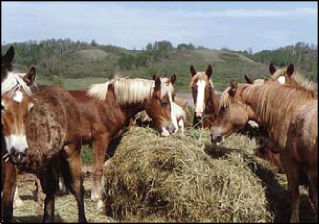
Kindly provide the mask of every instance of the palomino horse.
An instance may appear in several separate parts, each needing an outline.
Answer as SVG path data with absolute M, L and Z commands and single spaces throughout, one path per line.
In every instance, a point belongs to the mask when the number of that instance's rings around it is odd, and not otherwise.
M 6 153 L 6 148 L 5 141 L 1 130 L 1 222 L 11 222 L 13 214 L 13 204 L 15 192 L 17 181 L 17 171 L 13 163 L 5 157 Z M 3 94 L 3 90 L 7 88 L 8 89 L 11 81 L 7 79 L 9 73 L 13 70 L 12 66 L 12 62 L 14 57 L 14 49 L 12 45 L 3 57 L 1 54 L 1 95 Z
M 211 128 L 212 124 L 217 116 L 219 104 L 219 96 L 215 94 L 214 87 L 211 77 L 213 73 L 212 67 L 213 66 L 209 65 L 205 72 L 197 72 L 192 64 L 190 70 L 191 76 L 192 76 L 190 84 L 192 91 L 193 98 L 195 106 L 194 121 L 193 123 L 195 127 Z
M 8 157 L 21 170 L 35 174 L 40 178 L 41 184 L 46 195 L 43 222 L 54 222 L 54 199 L 58 184 L 58 169 L 55 165 L 59 162 L 62 166 L 62 170 L 61 174 L 66 181 L 67 185 L 76 198 L 78 209 L 79 222 L 86 222 L 84 207 L 84 192 L 82 175 L 81 171 L 82 165 L 80 153 L 81 153 L 80 117 L 77 106 L 72 97 L 64 90 L 58 87 L 43 87 L 37 93 L 32 93 L 30 86 L 35 82 L 36 71 L 33 66 L 28 73 L 23 76 L 19 74 L 12 73 L 8 75 L 7 79 L 13 79 L 12 83 L 15 84 L 10 88 L 4 91 L 1 101 L 2 106 L 1 115 L 2 132 Z
M 211 134 L 212 142 L 217 142 L 221 143 L 226 137 L 238 129 L 244 126 L 248 119 L 254 120 L 258 123 L 265 126 L 272 141 L 276 146 L 280 152 L 281 161 L 288 180 L 288 186 L 291 202 L 291 222 L 299 222 L 299 176 L 300 172 L 304 172 L 307 176 L 310 182 L 309 195 L 315 207 L 316 213 L 318 213 L 318 118 L 318 93 L 306 88 L 280 84 L 275 82 L 256 83 L 252 85 L 248 84 L 237 84 L 232 80 L 230 86 L 223 93 L 221 97 L 219 114 L 211 130 Z
M 93 145 L 94 160 L 93 181 L 91 195 L 92 200 L 98 202 L 98 207 L 103 206 L 102 197 L 102 189 L 101 181 L 106 154 L 110 141 L 121 134 L 123 128 L 128 126 L 131 118 L 144 109 L 154 122 L 155 128 L 164 136 L 168 135 L 174 129 L 171 120 L 171 101 L 174 96 L 174 90 L 173 85 L 176 79 L 176 75 L 169 78 L 165 78 L 155 77 L 155 80 L 115 78 L 105 83 L 92 85 L 89 89 L 69 91 L 76 101 L 80 111 L 82 126 L 81 132 L 83 143 Z

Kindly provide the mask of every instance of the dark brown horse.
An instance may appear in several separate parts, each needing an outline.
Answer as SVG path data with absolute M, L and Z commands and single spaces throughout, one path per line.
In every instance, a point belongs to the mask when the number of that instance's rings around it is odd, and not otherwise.
M 110 141 L 121 134 L 124 127 L 127 127 L 131 118 L 139 112 L 145 110 L 152 119 L 157 130 L 164 136 L 168 135 L 173 131 L 173 127 L 171 119 L 171 100 L 174 96 L 173 84 L 175 83 L 176 75 L 169 78 L 165 78 L 155 77 L 155 80 L 115 78 L 108 82 L 100 84 L 94 84 L 91 88 L 82 90 L 69 91 L 76 101 L 80 111 L 82 124 L 81 134 L 84 144 L 88 144 L 93 146 L 94 158 L 93 181 L 91 196 L 92 200 L 98 202 L 98 207 L 103 206 L 102 197 L 102 192 L 101 181 L 106 154 Z
M 20 170 L 36 174 L 40 179 L 43 190 L 46 195 L 43 222 L 54 222 L 54 200 L 58 184 L 59 169 L 56 165 L 61 164 L 62 175 L 71 192 L 75 196 L 78 206 L 78 212 L 79 222 L 86 222 L 84 207 L 84 192 L 82 175 L 81 171 L 82 165 L 80 153 L 81 149 L 80 115 L 76 104 L 72 96 L 66 91 L 58 87 L 43 87 L 35 93 L 32 92 L 30 87 L 34 82 L 36 74 L 34 66 L 28 73 L 23 76 L 20 74 L 10 73 L 6 79 L 13 79 L 13 84 L 12 88 L 3 93 L 1 101 L 2 107 L 1 115 L 2 132 L 7 154 L 10 159 Z
M 1 130 L 1 222 L 11 222 L 13 214 L 13 203 L 14 197 L 17 181 L 17 171 L 14 165 L 5 155 L 7 154 L 5 142 L 3 135 Z M 3 92 L 4 88 L 3 83 L 7 78 L 9 73 L 12 72 L 12 63 L 14 56 L 14 49 L 12 45 L 3 57 L 1 54 L 1 88 Z M 8 86 L 8 84 L 5 85 Z
M 194 103 L 195 105 L 195 109 L 193 125 L 196 127 L 211 128 L 212 124 L 217 116 L 219 104 L 219 96 L 215 94 L 214 87 L 211 77 L 213 73 L 212 67 L 213 66 L 209 65 L 205 72 L 197 72 L 192 64 L 190 68 L 191 78 L 190 86 L 191 86 Z
M 288 179 L 288 186 L 291 202 L 291 222 L 299 222 L 299 195 L 300 173 L 305 173 L 310 181 L 309 195 L 318 214 L 318 111 L 318 96 L 317 92 L 301 87 L 285 85 L 270 81 L 264 83 L 248 84 L 241 84 L 239 85 L 232 81 L 230 85 L 223 93 L 221 97 L 219 114 L 211 130 L 212 143 L 220 143 L 229 135 L 245 125 L 249 119 L 254 120 L 258 123 L 266 127 L 270 138 L 280 153 L 281 162 Z

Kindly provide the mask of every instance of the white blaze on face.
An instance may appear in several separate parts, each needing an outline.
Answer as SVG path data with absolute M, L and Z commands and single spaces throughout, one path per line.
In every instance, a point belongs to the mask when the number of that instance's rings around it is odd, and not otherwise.
M 7 150 L 9 154 L 12 154 L 12 150 L 13 148 L 17 151 L 15 152 L 25 153 L 25 152 L 28 147 L 28 145 L 26 135 L 13 135 L 15 134 L 9 136 L 5 136 L 5 141 Z
M 281 76 L 277 79 L 280 84 L 285 84 L 286 83 L 286 79 L 285 76 Z
M 19 103 L 21 103 L 23 99 L 23 93 L 20 91 L 16 91 L 14 96 L 13 99 L 15 101 Z
M 204 104 L 205 87 L 206 85 L 204 80 L 198 80 L 197 85 L 198 86 L 197 91 L 197 98 L 195 108 L 196 116 L 201 117 L 203 114 L 205 105 Z

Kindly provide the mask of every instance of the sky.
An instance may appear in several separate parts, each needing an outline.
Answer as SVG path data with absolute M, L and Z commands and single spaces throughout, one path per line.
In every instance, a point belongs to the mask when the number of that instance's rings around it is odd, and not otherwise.
M 197 46 L 203 46 L 216 49 L 227 47 L 233 50 L 246 50 L 250 48 L 255 52 L 262 50 L 269 50 L 288 45 L 295 44 L 300 41 L 312 44 L 318 44 L 318 2 L 197 2 L 10 2 L 1 1 L 1 44 L 32 40 L 61 39 L 69 38 L 75 40 L 90 42 L 94 39 L 98 44 L 110 44 L 131 49 L 141 49 L 151 42 L 163 40 L 169 40 L 175 47 L 180 43 L 191 43 Z

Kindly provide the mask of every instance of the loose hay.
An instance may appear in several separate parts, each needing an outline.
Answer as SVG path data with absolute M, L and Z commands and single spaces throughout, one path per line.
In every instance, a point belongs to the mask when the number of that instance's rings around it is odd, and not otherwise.
M 114 156 L 107 164 L 104 175 L 105 179 L 106 209 L 107 214 L 122 221 L 183 222 L 270 222 L 274 221 L 274 216 L 269 208 L 263 183 L 251 169 L 257 169 L 247 153 L 235 153 L 230 150 L 209 148 L 209 132 L 192 130 L 186 131 L 185 136 L 176 135 L 168 138 L 163 138 L 151 129 L 134 127 L 124 136 Z

